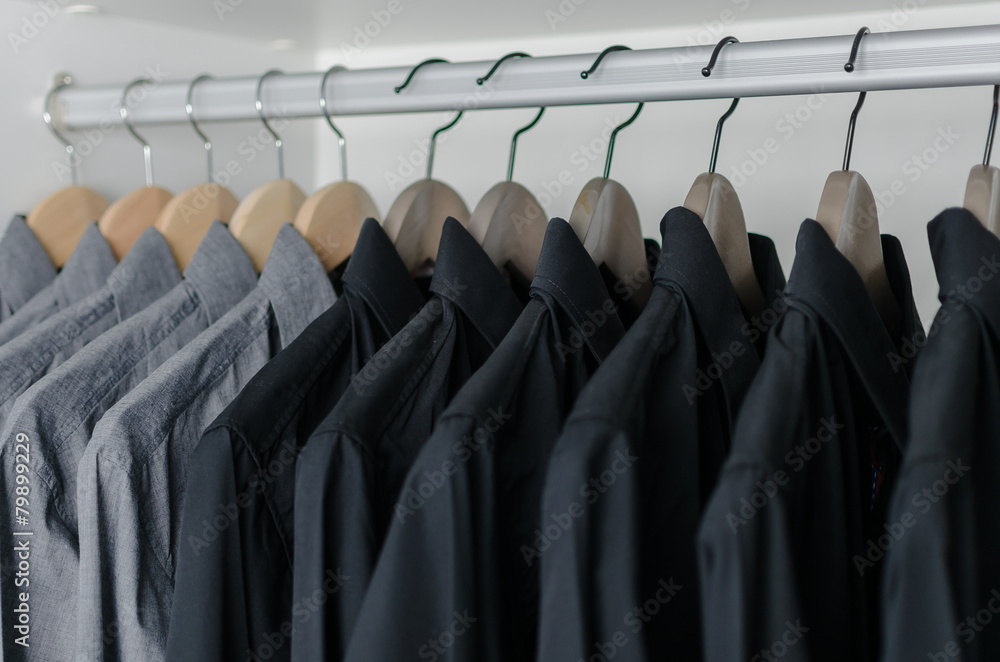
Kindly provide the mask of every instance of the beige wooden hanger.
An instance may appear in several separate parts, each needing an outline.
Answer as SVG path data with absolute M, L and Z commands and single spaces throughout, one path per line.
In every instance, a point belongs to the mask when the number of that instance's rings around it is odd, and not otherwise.
M 194 186 L 184 190 L 171 198 L 155 218 L 155 226 L 165 237 L 181 270 L 189 264 L 214 219 L 227 224 L 239 202 L 229 189 L 213 181 L 212 143 L 199 127 L 194 117 L 193 92 L 197 83 L 213 78 L 204 73 L 192 80 L 188 88 L 185 109 L 194 131 L 202 139 L 207 161 L 207 183 Z
M 436 259 L 438 245 L 445 220 L 451 216 L 467 227 L 470 216 L 467 207 L 457 192 L 447 185 L 432 179 L 432 172 L 437 136 L 456 125 L 464 111 L 459 111 L 453 120 L 432 133 L 428 149 L 426 178 L 419 180 L 408 187 L 395 199 L 386 216 L 383 226 L 407 267 L 412 271 L 426 262 Z M 417 70 L 428 64 L 448 62 L 439 58 L 422 61 L 412 69 L 403 83 L 394 89 L 397 94 L 408 86 Z
M 652 290 L 652 282 L 638 213 L 633 200 L 623 186 L 609 178 L 615 140 L 618 133 L 636 120 L 644 105 L 640 102 L 632 116 L 613 130 L 610 135 L 603 177 L 595 178 L 589 181 L 579 195 L 570 216 L 569 223 L 583 242 L 585 247 L 597 265 L 603 264 L 630 289 L 633 299 L 640 307 L 645 305 Z M 585 80 L 593 75 L 602 59 L 610 52 L 630 49 L 624 46 L 612 46 L 601 53 L 590 69 L 580 73 Z
M 737 97 L 717 122 L 709 170 L 697 177 L 684 201 L 684 207 L 701 217 L 716 247 L 741 306 L 751 316 L 759 316 L 766 306 L 765 297 L 756 276 L 751 255 L 743 210 L 737 193 L 729 180 L 715 171 L 724 123 L 734 112 L 739 102 Z M 724 37 L 716 46 L 708 65 L 702 69 L 702 74 L 707 77 L 711 75 L 722 47 L 730 43 L 739 43 L 735 36 Z
M 270 76 L 284 73 L 278 69 L 266 71 L 260 78 L 256 89 L 255 106 L 259 117 L 267 130 L 274 138 L 278 155 L 279 179 L 265 184 L 251 192 L 239 205 L 233 213 L 230 228 L 250 257 L 258 271 L 262 270 L 282 224 L 293 222 L 306 198 L 304 192 L 293 182 L 284 177 L 283 141 L 268 122 L 264 112 L 261 94 L 264 82 Z
M 884 264 L 876 203 L 869 185 L 860 174 L 849 169 L 857 116 L 867 94 L 862 91 L 850 119 L 843 168 L 829 175 L 820 199 L 816 220 L 826 231 L 838 249 L 858 271 L 885 326 L 894 337 L 900 326 L 901 308 L 892 290 Z M 844 70 L 852 73 L 861 37 L 869 31 L 864 26 L 856 35 L 850 59 Z
M 98 222 L 98 227 L 110 245 L 116 258 L 121 259 L 145 230 L 154 225 L 159 214 L 173 196 L 170 192 L 162 188 L 154 186 L 150 144 L 137 133 L 129 118 L 128 95 L 132 88 L 138 85 L 152 85 L 151 80 L 144 78 L 139 78 L 129 83 L 123 91 L 120 107 L 120 113 L 126 128 L 143 147 L 146 185 L 130 192 L 109 206 Z
M 990 160 L 998 113 L 998 95 L 1000 95 L 1000 85 L 994 85 L 993 94 L 993 106 L 984 157 L 982 165 L 973 166 L 969 174 L 963 206 L 968 210 L 994 234 L 1000 236 L 1000 169 L 990 165 Z
M 77 162 L 74 146 L 55 128 L 50 111 L 51 100 L 58 91 L 73 84 L 72 78 L 67 73 L 57 76 L 57 83 L 47 94 L 44 101 L 43 120 L 51 132 L 64 146 L 68 156 L 72 185 L 61 189 L 49 195 L 33 207 L 27 216 L 26 223 L 36 236 L 56 268 L 63 266 L 88 226 L 98 220 L 108 207 L 108 202 L 94 190 L 77 185 Z
M 525 187 L 512 181 L 514 162 L 518 137 L 536 125 L 546 110 L 543 106 L 531 122 L 514 133 L 511 142 L 506 181 L 496 184 L 487 192 L 473 211 L 469 221 L 469 230 L 497 266 L 503 268 L 508 265 L 516 270 L 528 281 L 533 279 L 545 234 L 547 219 L 538 201 Z M 485 76 L 476 80 L 480 86 L 487 81 L 505 60 L 516 57 L 531 57 L 528 53 L 509 53 L 497 61 Z
M 327 70 L 322 79 L 320 89 L 320 105 L 327 122 L 338 138 L 342 180 L 328 185 L 311 194 L 301 206 L 295 218 L 294 225 L 316 251 L 328 272 L 340 264 L 352 253 L 363 223 L 368 218 L 379 218 L 378 210 L 370 195 L 361 185 L 348 181 L 346 154 L 346 140 L 343 134 L 332 121 L 326 99 L 327 79 L 334 71 L 344 70 L 343 66 L 335 66 Z

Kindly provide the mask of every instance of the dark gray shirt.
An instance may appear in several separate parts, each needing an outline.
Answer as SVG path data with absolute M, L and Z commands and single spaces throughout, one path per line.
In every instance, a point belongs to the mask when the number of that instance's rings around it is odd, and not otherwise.
M 138 312 L 167 292 L 180 281 L 181 277 L 168 244 L 159 232 L 151 228 L 143 233 L 122 261 L 112 272 L 103 287 L 93 294 L 35 326 L 30 332 L 21 335 L 0 347 L 0 428 L 18 396 L 34 383 L 63 363 L 80 349 L 104 332 Z
M 0 324 L 0 346 L 16 337 L 40 322 L 67 308 L 102 287 L 117 263 L 110 246 L 95 224 L 91 224 L 85 231 L 64 266 L 52 282 L 37 293 L 12 316 Z
M 6 571 L 2 588 L 2 613 L 13 614 L 21 591 L 28 590 L 31 613 L 30 636 L 21 639 L 31 647 L 9 646 L 5 659 L 70 660 L 74 657 L 78 576 L 77 467 L 94 427 L 104 413 L 157 367 L 235 305 L 256 284 L 256 273 L 249 258 L 223 224 L 214 222 L 184 273 L 184 281 L 143 311 L 100 336 L 17 398 L 0 439 L 11 440 L 0 449 L 0 499 L 5 500 L 0 511 L 0 558 Z M 17 588 L 10 579 L 16 570 L 15 545 L 27 538 L 31 551 L 31 588 Z M 18 488 L 27 486 L 31 515 L 24 523 L 14 514 Z M 29 470 L 26 480 L 18 481 L 17 466 L 25 460 L 13 452 L 17 444 L 27 445 Z
M 38 292 L 55 278 L 56 270 L 44 248 L 27 225 L 23 216 L 14 216 L 10 221 L 0 241 L 0 323 L 11 316 Z
M 259 369 L 337 299 L 329 278 L 312 248 L 294 228 L 286 224 L 281 228 L 256 288 L 227 314 L 161 366 L 106 413 L 98 425 L 79 465 L 77 495 L 80 525 L 80 593 L 78 607 L 77 660 L 154 662 L 165 658 L 182 512 L 191 455 L 205 429 L 230 403 Z M 227 518 L 220 527 L 234 524 Z

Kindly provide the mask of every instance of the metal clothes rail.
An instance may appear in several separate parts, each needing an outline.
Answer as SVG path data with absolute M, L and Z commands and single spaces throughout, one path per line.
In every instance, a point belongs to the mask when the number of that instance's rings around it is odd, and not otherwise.
M 342 70 L 329 76 L 326 91 L 331 115 L 349 115 L 636 102 L 990 85 L 1000 82 L 1000 25 L 868 34 L 862 41 L 853 73 L 844 69 L 855 35 L 727 44 L 709 78 L 701 73 L 716 45 L 612 52 L 603 60 L 599 69 L 586 79 L 579 74 L 593 64 L 596 54 L 587 54 L 511 59 L 482 87 L 475 82 L 489 70 L 494 61 L 431 64 L 421 68 L 408 87 L 399 94 L 393 89 L 405 79 L 411 67 Z M 122 122 L 118 109 L 125 84 L 115 87 L 66 87 L 53 98 L 53 116 L 64 128 L 80 130 Z M 199 84 L 193 96 L 199 122 L 256 120 L 255 95 L 259 76 L 208 79 Z M 322 71 L 269 77 L 262 92 L 267 115 L 294 118 L 323 117 L 319 102 Z M 150 70 L 154 84 L 148 85 L 141 103 L 130 104 L 129 119 L 136 125 L 188 122 L 185 107 L 190 80 L 174 80 Z

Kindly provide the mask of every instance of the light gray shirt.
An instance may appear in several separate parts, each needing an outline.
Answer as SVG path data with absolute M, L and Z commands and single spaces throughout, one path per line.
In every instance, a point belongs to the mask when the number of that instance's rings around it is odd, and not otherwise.
M 0 323 L 0 346 L 41 322 L 98 290 L 104 284 L 117 263 L 110 246 L 95 224 L 91 224 L 84 232 L 66 263 L 52 282 L 39 291 L 12 316 Z
M 23 216 L 14 216 L 10 221 L 0 241 L 0 322 L 4 321 L 18 310 L 39 291 L 55 278 L 56 270 L 44 248 L 27 225 Z
M 7 573 L 0 587 L 4 620 L 20 603 L 18 593 L 27 592 L 31 626 L 23 640 L 31 646 L 9 646 L 7 659 L 73 660 L 75 649 L 78 572 L 77 467 L 95 426 L 103 414 L 156 368 L 222 316 L 256 285 L 256 274 L 250 258 L 223 224 L 214 222 L 184 272 L 184 280 L 149 307 L 96 339 L 17 398 L 0 436 L 5 441 L 0 450 L 0 498 L 7 501 L 0 505 L 0 560 L 5 568 L 16 568 L 15 546 L 26 539 L 30 549 L 30 587 L 18 588 Z M 29 519 L 22 524 L 15 513 L 16 487 L 28 487 Z M 28 478 L 17 482 L 18 455 L 12 452 L 18 443 L 28 446 Z M 10 637 L 11 624 L 3 634 Z
M 77 494 L 79 513 L 80 549 L 77 660 L 149 662 L 164 661 L 189 459 L 202 434 L 259 369 L 337 299 L 333 287 L 313 249 L 295 229 L 285 223 L 280 230 L 256 288 L 231 311 L 163 365 L 103 416 L 79 464 Z

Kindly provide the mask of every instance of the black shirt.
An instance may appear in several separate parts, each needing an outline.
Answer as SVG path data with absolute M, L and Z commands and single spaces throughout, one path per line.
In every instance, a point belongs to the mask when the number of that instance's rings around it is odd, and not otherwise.
M 442 659 L 480 662 L 529 660 L 534 658 L 538 584 L 537 564 L 527 565 L 522 550 L 529 547 L 540 524 L 541 495 L 548 457 L 562 424 L 587 380 L 625 332 L 597 268 L 567 222 L 554 218 L 548 226 L 528 305 L 494 353 L 461 389 L 439 420 L 407 477 L 345 658 L 352 662 L 422 659 Z
M 823 661 L 874 661 L 878 644 L 878 568 L 862 568 L 856 558 L 865 554 L 866 541 L 883 533 L 887 503 L 904 439 L 911 363 L 900 364 L 893 359 L 906 343 L 921 342 L 923 334 L 912 300 L 908 273 L 899 242 L 891 236 L 882 236 L 882 248 L 890 285 L 902 311 L 902 338 L 891 339 L 857 271 L 838 251 L 820 224 L 807 219 L 799 229 L 795 260 L 786 289 L 788 309 L 772 328 L 765 357 L 738 416 L 732 449 L 703 518 L 698 538 L 706 659 L 713 660 L 751 659 L 754 655 Z
M 750 234 L 751 253 L 769 309 L 757 320 L 746 320 L 724 266 L 702 219 L 680 206 L 667 213 L 662 222 L 663 248 L 654 276 L 655 287 L 645 309 L 583 391 L 550 458 L 543 505 L 543 535 L 535 549 L 542 577 L 539 660 L 586 660 L 597 654 L 617 662 L 676 659 L 691 662 L 702 658 L 695 540 L 698 522 L 729 447 L 736 414 L 759 364 L 757 348 L 785 305 L 779 297 L 786 284 L 771 239 Z
M 175 575 L 174 603 L 167 643 L 168 660 L 246 660 L 252 652 L 261 659 L 290 660 L 290 631 L 305 618 L 292 604 L 293 521 L 295 461 L 303 444 L 348 387 L 349 380 L 424 302 L 394 247 L 376 220 L 365 221 L 343 277 L 343 295 L 250 380 L 242 392 L 207 429 L 193 454 L 180 531 L 180 548 Z M 209 546 L 194 549 L 187 540 L 205 539 Z
M 1000 376 L 1000 241 L 965 209 L 946 209 L 927 226 L 940 291 L 941 306 L 930 329 L 915 370 L 909 419 L 910 436 L 901 473 L 893 495 L 886 538 L 876 538 L 872 557 L 885 553 L 884 615 L 885 631 L 882 661 L 893 662 L 934 659 L 979 662 L 1000 660 L 1000 630 L 995 622 L 1000 611 Z M 912 349 L 897 360 L 906 360 Z
M 403 481 L 417 453 L 430 436 L 435 421 L 458 390 L 487 359 L 514 323 L 522 308 L 509 285 L 474 238 L 455 219 L 449 218 L 444 225 L 430 290 L 434 294 L 417 315 L 359 371 L 338 403 L 310 438 L 297 463 L 295 521 L 294 604 L 311 604 L 314 591 L 323 584 L 330 569 L 346 578 L 338 591 L 316 606 L 314 615 L 296 626 L 293 636 L 293 658 L 301 660 L 329 660 L 343 657 Z

